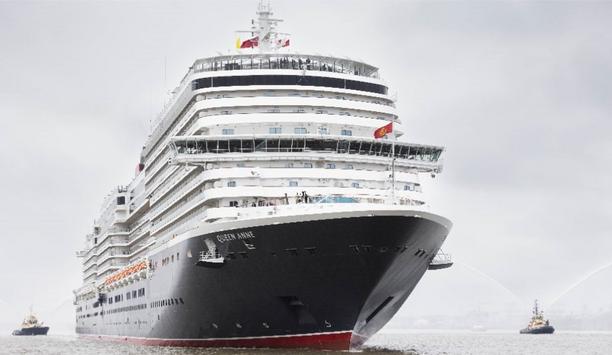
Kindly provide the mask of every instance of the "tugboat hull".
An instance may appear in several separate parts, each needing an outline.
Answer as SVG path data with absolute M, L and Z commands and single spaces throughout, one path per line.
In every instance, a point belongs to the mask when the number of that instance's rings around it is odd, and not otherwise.
M 16 336 L 20 336 L 41 335 L 47 335 L 47 333 L 49 329 L 49 327 L 35 327 L 31 328 L 24 328 L 16 330 L 13 331 L 12 335 Z
M 520 334 L 550 334 L 554 333 L 554 329 L 555 330 L 553 326 L 541 326 L 543 327 L 533 328 L 531 329 L 527 328 L 520 330 Z

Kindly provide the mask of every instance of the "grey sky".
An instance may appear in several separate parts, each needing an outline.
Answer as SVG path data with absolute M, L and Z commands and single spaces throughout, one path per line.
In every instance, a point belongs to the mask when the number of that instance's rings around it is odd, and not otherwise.
M 536 297 L 550 301 L 593 269 L 612 261 L 612 242 L 609 225 L 612 218 L 612 139 L 612 80 L 612 2 L 522 2 L 278 1 L 271 2 L 276 15 L 286 20 L 280 29 L 292 33 L 292 46 L 296 51 L 346 56 L 364 60 L 381 68 L 381 74 L 397 97 L 406 140 L 447 146 L 445 171 L 427 187 L 434 210 L 452 219 L 455 225 L 444 249 L 454 255 L 458 264 L 450 270 L 427 274 L 400 314 L 460 313 L 483 304 L 503 306 L 517 297 L 526 304 Z M 106 193 L 114 186 L 130 182 L 150 122 L 162 108 L 166 95 L 179 81 L 195 59 L 231 50 L 235 40 L 234 30 L 247 28 L 257 6 L 256 0 L 224 2 L 49 2 L 0 2 L 0 206 L 0 327 L 17 322 L 31 303 L 50 318 L 69 315 L 71 290 L 80 285 L 80 264 L 75 257 Z M 586 282 L 580 287 L 597 289 L 611 300 L 612 286 Z M 584 292 L 573 303 L 583 302 Z M 612 276 L 609 268 L 601 274 Z

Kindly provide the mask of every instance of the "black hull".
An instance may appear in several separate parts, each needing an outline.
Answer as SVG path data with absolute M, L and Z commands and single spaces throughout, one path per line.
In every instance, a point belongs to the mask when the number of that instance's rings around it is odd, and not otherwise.
M 526 328 L 521 330 L 519 334 L 551 334 L 555 331 L 554 327 L 550 326 L 542 326 L 544 327 L 540 327 L 531 329 Z
M 33 328 L 24 328 L 16 330 L 13 331 L 12 335 L 17 336 L 24 336 L 43 335 L 47 335 L 49 328 L 50 327 L 35 327 Z
M 207 234 L 177 242 L 149 258 L 156 269 L 150 278 L 108 293 L 107 298 L 145 287 L 145 296 L 92 308 L 77 314 L 77 334 L 107 336 L 148 344 L 198 346 L 289 346 L 343 349 L 359 346 L 386 324 L 407 298 L 427 269 L 430 261 L 440 247 L 449 232 L 446 226 L 432 220 L 416 216 L 363 216 L 262 225 Z M 226 261 L 221 265 L 197 266 L 200 251 L 207 251 L 205 239 L 213 240 Z

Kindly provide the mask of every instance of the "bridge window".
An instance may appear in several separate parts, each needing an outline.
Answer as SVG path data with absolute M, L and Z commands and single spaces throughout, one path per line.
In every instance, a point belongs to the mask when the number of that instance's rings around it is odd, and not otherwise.
M 253 75 L 249 76 L 232 76 L 208 78 L 203 78 L 192 81 L 192 90 L 214 87 L 241 86 L 260 85 L 290 85 L 309 86 L 326 87 L 355 90 L 376 93 L 386 95 L 388 91 L 387 87 L 383 85 L 354 80 L 350 80 L 335 78 L 300 75 Z
M 341 140 L 322 137 L 302 137 L 283 139 L 276 138 L 232 139 L 219 139 L 203 140 L 199 142 L 176 141 L 175 146 L 178 154 L 192 154 L 213 153 L 217 154 L 240 151 L 244 153 L 253 152 L 331 152 L 353 154 L 359 154 L 388 157 L 394 155 L 396 158 L 436 163 L 444 149 L 438 147 L 428 146 L 419 146 L 400 144 L 396 144 L 394 150 L 392 142 L 378 142 L 351 140 L 347 136 Z M 275 134 L 281 133 L 281 127 L 269 127 L 270 133 Z M 319 132 L 327 132 L 327 128 L 321 127 Z M 352 130 L 343 130 L 342 134 L 347 134 Z M 414 184 L 415 190 L 419 190 L 418 184 Z M 98 242 L 94 238 L 94 243 Z

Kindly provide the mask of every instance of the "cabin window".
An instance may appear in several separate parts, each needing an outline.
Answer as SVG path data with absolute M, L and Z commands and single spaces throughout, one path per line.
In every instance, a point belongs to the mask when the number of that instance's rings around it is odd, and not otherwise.
M 117 205 L 125 205 L 125 196 L 118 196 L 116 200 Z
M 324 135 L 328 135 L 329 133 L 328 128 L 324 127 L 320 127 L 319 130 L 319 134 Z
M 314 167 L 312 165 L 312 163 L 304 163 L 304 168 L 310 168 Z
M 352 130 L 344 129 L 341 130 L 341 135 L 346 136 L 352 136 Z
M 326 169 L 335 169 L 336 167 L 335 163 L 327 163 L 326 165 Z
M 228 181 L 227 183 L 227 187 L 236 187 L 236 181 Z
M 358 182 L 354 182 L 350 185 L 354 188 L 359 188 L 360 186 Z
M 229 207 L 238 207 L 238 201 L 230 201 L 229 203 Z
M 282 133 L 282 128 L 280 127 L 270 127 L 269 129 L 269 133 L 272 134 L 278 134 Z
M 298 186 L 298 182 L 296 181 L 289 181 L 289 186 L 292 187 L 296 187 Z
M 304 127 L 298 127 L 294 128 L 294 133 L 297 134 L 306 134 L 308 133 L 306 128 Z
M 226 129 L 222 129 L 222 135 L 234 135 L 234 129 L 228 128 L 224 128 Z

